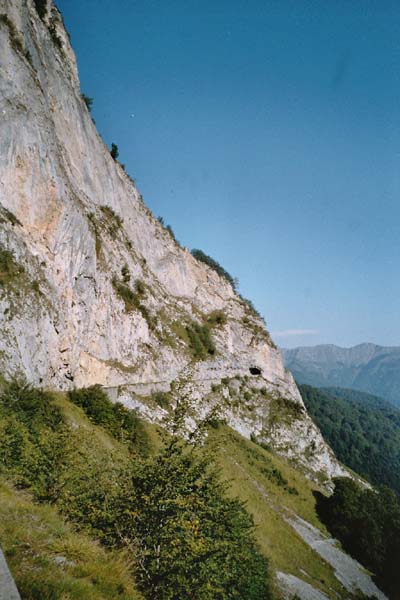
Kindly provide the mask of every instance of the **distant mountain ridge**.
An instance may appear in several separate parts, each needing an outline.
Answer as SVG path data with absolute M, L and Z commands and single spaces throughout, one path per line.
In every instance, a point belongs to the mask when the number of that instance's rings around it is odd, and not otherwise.
M 379 396 L 400 407 L 400 347 L 395 346 L 387 347 L 369 343 L 364 343 L 348 348 L 343 348 L 332 344 L 288 349 L 282 349 L 285 365 L 292 373 L 298 382 L 318 387 L 341 387 L 354 389 Z

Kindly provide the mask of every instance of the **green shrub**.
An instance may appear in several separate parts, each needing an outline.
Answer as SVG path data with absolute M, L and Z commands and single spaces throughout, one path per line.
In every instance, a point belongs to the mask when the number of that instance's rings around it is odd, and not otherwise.
M 128 443 L 130 446 L 145 452 L 148 447 L 148 441 L 142 425 L 135 412 L 126 408 L 120 403 L 112 403 L 103 389 L 98 384 L 87 388 L 75 389 L 68 392 L 68 396 L 72 402 L 81 407 L 94 424 L 101 426 L 117 439 L 124 442 Z
M 16 216 L 10 211 L 4 207 L 0 207 L 0 223 L 6 223 L 7 221 L 11 223 L 13 227 L 14 226 L 17 225 L 22 226 L 22 224 Z
M 99 260 L 101 255 L 102 244 L 101 240 L 100 229 L 98 221 L 97 221 L 95 213 L 92 212 L 88 214 L 88 219 L 92 227 L 92 230 L 94 234 L 95 240 L 95 248 L 96 256 L 97 260 Z
M 130 312 L 134 310 L 138 310 L 146 321 L 150 329 L 153 330 L 156 326 L 157 322 L 156 317 L 152 316 L 146 306 L 142 303 L 142 299 L 145 293 L 146 289 L 143 283 L 141 280 L 137 280 L 134 291 L 127 285 L 114 277 L 112 281 L 113 286 L 117 293 L 124 302 L 126 311 Z
M 63 50 L 63 42 L 57 31 L 56 27 L 55 22 L 51 22 L 49 26 L 49 32 L 52 39 L 54 45 L 61 51 Z
M 128 266 L 127 264 L 126 264 L 122 267 L 121 272 L 123 283 L 128 284 L 131 278 Z
M 93 111 L 92 110 L 93 105 L 94 101 L 93 98 L 90 97 L 83 93 L 82 92 L 81 97 L 85 104 L 89 112 Z
M 28 61 L 32 66 L 32 58 L 30 52 L 25 48 L 23 39 L 13 22 L 6 14 L 0 14 L 0 23 L 4 23 L 8 27 L 9 33 L 9 37 L 12 48 L 16 51 L 24 55 Z
M 192 597 L 199 600 L 267 600 L 271 597 L 269 592 L 267 562 L 261 555 L 254 539 L 253 522 L 240 501 L 228 499 L 225 495 L 225 486 L 219 482 L 216 468 L 210 458 L 201 458 L 185 444 L 173 439 L 158 455 L 151 459 L 137 464 L 134 471 L 129 502 L 124 498 L 119 508 L 121 533 L 125 538 L 134 540 L 138 559 L 135 572 L 139 588 L 149 600 L 185 600 Z
M 116 239 L 118 232 L 121 228 L 123 224 L 123 219 L 109 206 L 104 205 L 100 207 L 106 220 L 106 225 L 109 233 L 112 239 Z
M 227 321 L 227 318 L 224 312 L 220 310 L 216 310 L 209 314 L 207 318 L 207 322 L 210 326 L 211 327 L 217 327 L 225 325 Z
M 215 355 L 216 349 L 211 336 L 210 328 L 207 324 L 203 325 L 194 322 L 186 327 L 186 330 L 189 341 L 189 345 L 194 359 L 199 360 L 205 360 Z
M 7 413 L 17 415 L 19 420 L 31 431 L 36 430 L 43 426 L 49 427 L 58 431 L 63 423 L 62 413 L 57 407 L 52 404 L 52 395 L 42 390 L 37 389 L 27 384 L 12 380 L 3 387 L 0 396 L 0 407 Z
M 227 281 L 232 287 L 235 292 L 237 289 L 237 280 L 230 275 L 218 262 L 208 255 L 201 250 L 197 249 L 192 249 L 191 253 L 197 260 L 206 264 Z
M 152 396 L 153 400 L 155 401 L 157 405 L 166 410 L 170 408 L 171 404 L 171 395 L 169 392 L 157 391 L 159 392 L 155 392 Z
M 110 155 L 111 153 L 112 158 L 116 161 L 119 156 L 119 151 L 118 146 L 114 143 L 112 143 L 111 146 Z
M 216 467 L 209 453 L 200 454 L 197 449 L 176 438 L 168 438 L 157 455 L 146 459 L 114 449 L 107 443 L 99 442 L 98 432 L 84 424 L 69 426 L 61 417 L 60 409 L 54 406 L 50 395 L 15 382 L 5 386 L 0 400 L 0 469 L 18 485 L 28 487 L 38 501 L 51 503 L 68 518 L 109 547 L 124 547 L 131 553 L 132 569 L 147 600 L 185 600 L 191 597 L 197 600 L 266 600 L 270 598 L 267 563 L 261 555 L 254 539 L 253 522 L 240 501 L 226 498 L 226 486 L 219 481 Z M 119 404 L 112 405 L 99 386 L 69 392 L 69 397 L 87 413 L 91 420 L 119 437 L 132 429 L 136 417 Z M 27 572 L 23 589 L 34 590 L 30 597 L 61 591 L 44 577 L 43 585 L 35 585 L 36 571 Z M 111 592 L 103 597 L 114 597 Z
M 47 0 L 34 0 L 35 7 L 38 14 L 41 19 L 45 18 L 47 14 Z
M 24 273 L 24 268 L 16 263 L 13 253 L 5 249 L 0 249 L 0 286 L 5 286 L 13 283 L 17 279 Z

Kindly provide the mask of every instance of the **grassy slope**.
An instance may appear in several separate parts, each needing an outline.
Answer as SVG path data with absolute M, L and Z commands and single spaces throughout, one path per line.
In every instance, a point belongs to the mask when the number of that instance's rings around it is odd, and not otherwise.
M 247 503 L 247 509 L 253 514 L 256 526 L 256 534 L 262 550 L 269 559 L 273 569 L 296 575 L 320 590 L 330 597 L 336 592 L 335 597 L 348 599 L 349 595 L 335 577 L 332 568 L 315 553 L 293 530 L 284 519 L 293 512 L 322 530 L 326 531 L 316 515 L 314 498 L 311 490 L 316 488 L 297 471 L 281 459 L 226 427 L 222 427 L 211 435 L 220 446 L 219 459 L 223 476 L 230 481 L 230 493 L 239 497 Z M 274 478 L 269 475 L 272 466 L 279 470 L 288 482 L 287 486 L 277 485 Z M 289 486 L 297 490 L 298 495 L 287 490 Z
M 17 491 L 2 480 L 0 491 L 0 544 L 6 553 L 11 570 L 23 594 L 23 599 L 41 600 L 86 598 L 92 600 L 119 598 L 139 599 L 129 575 L 129 561 L 127 555 L 107 552 L 83 533 L 77 533 L 52 507 L 35 505 L 28 494 Z M 230 492 L 247 502 L 247 508 L 253 515 L 257 526 L 256 534 L 263 551 L 270 560 L 272 568 L 299 576 L 331 597 L 334 589 L 337 599 L 348 597 L 329 566 L 303 542 L 285 521 L 284 516 L 292 511 L 323 530 L 314 510 L 313 486 L 300 473 L 270 452 L 243 438 L 225 426 L 210 432 L 209 442 L 217 445 L 222 478 L 230 481 Z M 109 452 L 115 460 L 126 461 L 128 449 L 90 422 L 81 409 L 69 402 L 63 394 L 56 394 L 55 401 L 82 438 L 85 452 L 96 451 Z M 47 596 L 32 593 L 33 585 L 36 581 L 48 581 L 55 591 Z M 145 424 L 153 451 L 160 447 L 161 440 L 156 427 Z M 70 564 L 60 566 L 53 560 L 57 556 L 64 556 Z M 284 479 L 276 476 L 277 470 Z M 91 440 L 85 445 L 85 437 Z M 126 591 L 118 595 L 118 589 Z
M 52 507 L 45 505 L 35 505 L 30 495 L 14 489 L 4 480 L 0 478 L 0 541 L 11 571 L 24 600 L 60 600 L 107 600 L 111 599 L 126 600 L 140 600 L 141 596 L 137 592 L 129 572 L 130 562 L 124 553 L 107 553 L 100 545 L 83 534 L 75 532 Z

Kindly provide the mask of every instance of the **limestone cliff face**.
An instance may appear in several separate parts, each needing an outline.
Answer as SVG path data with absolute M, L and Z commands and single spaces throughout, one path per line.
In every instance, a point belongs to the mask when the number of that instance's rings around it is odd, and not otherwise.
M 261 320 L 225 280 L 178 245 L 148 210 L 135 186 L 101 140 L 81 96 L 76 61 L 59 13 L 50 0 L 45 14 L 40 18 L 33 0 L 0 0 L 0 370 L 7 376 L 23 374 L 32 384 L 64 389 L 98 383 L 108 388 L 111 396 L 139 409 L 151 420 L 161 419 L 165 411 L 154 402 L 154 392 L 179 388 L 190 396 L 194 417 L 216 406 L 231 425 L 249 437 L 252 433 L 315 472 L 320 471 L 330 476 L 342 470 L 307 414 L 291 374 L 285 370 L 279 350 L 273 344 Z M 196 338 L 206 326 L 215 349 L 206 344 L 196 351 Z

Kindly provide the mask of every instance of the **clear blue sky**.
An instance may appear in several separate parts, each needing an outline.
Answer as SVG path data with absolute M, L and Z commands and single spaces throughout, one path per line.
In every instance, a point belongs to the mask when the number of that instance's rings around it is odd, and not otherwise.
M 400 345 L 400 7 L 397 0 L 58 0 L 77 55 L 83 92 L 95 99 L 93 114 L 105 142 L 119 145 L 121 160 L 135 180 L 149 207 L 171 224 L 183 246 L 203 249 L 240 280 L 240 289 L 262 312 L 277 343 L 286 346 L 332 343 L 347 346 L 367 341 L 388 345 Z

